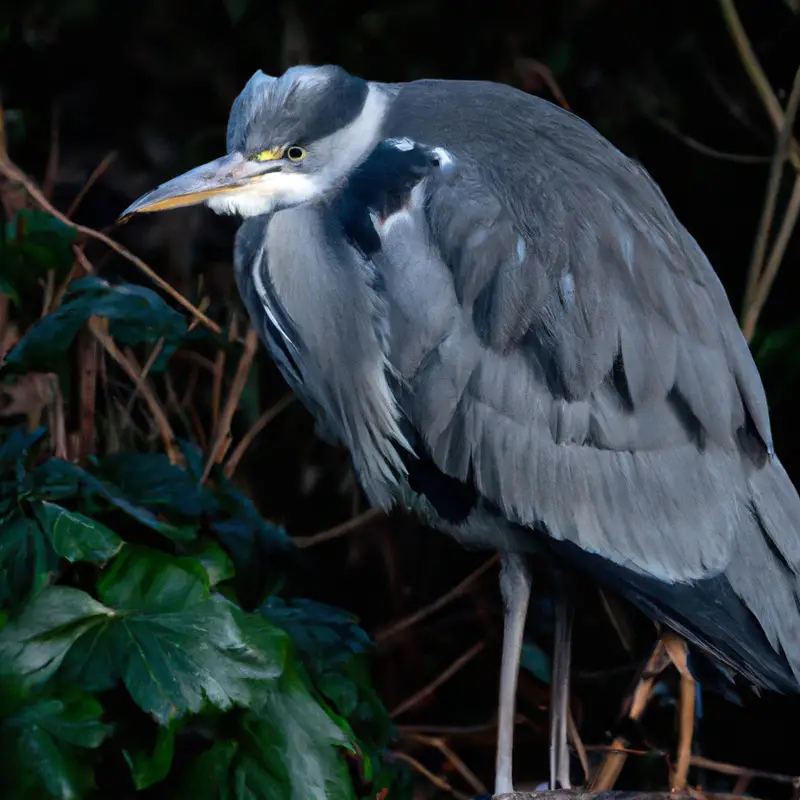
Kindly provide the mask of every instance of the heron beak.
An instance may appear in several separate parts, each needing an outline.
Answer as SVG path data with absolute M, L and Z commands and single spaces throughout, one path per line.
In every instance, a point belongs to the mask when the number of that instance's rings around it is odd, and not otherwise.
M 235 152 L 195 168 L 159 186 L 136 200 L 121 214 L 118 221 L 124 222 L 136 214 L 154 212 L 199 204 L 213 197 L 224 193 L 235 192 L 257 181 L 264 175 L 281 170 L 281 166 L 278 160 L 262 162 L 248 160 L 240 153 Z

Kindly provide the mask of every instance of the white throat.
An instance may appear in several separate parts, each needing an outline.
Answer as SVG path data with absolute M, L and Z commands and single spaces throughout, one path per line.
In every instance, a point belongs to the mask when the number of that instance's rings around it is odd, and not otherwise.
M 271 213 L 276 207 L 295 206 L 317 199 L 339 183 L 371 150 L 377 143 L 390 100 L 389 94 L 379 85 L 370 83 L 363 108 L 358 116 L 346 126 L 312 145 L 315 151 L 324 155 L 324 162 L 313 173 L 291 172 L 275 172 L 237 191 L 213 196 L 206 201 L 206 205 L 217 214 L 238 215 L 245 218 Z M 315 155 L 310 152 L 309 160 Z

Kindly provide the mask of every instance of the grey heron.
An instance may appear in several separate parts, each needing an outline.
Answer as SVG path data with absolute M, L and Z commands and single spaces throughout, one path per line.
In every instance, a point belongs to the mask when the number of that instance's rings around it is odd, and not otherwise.
M 516 684 L 530 585 L 526 555 L 540 548 L 616 588 L 624 597 L 760 687 L 796 692 L 800 675 L 800 499 L 774 452 L 765 392 L 724 290 L 706 257 L 647 173 L 576 115 L 510 87 L 486 82 L 431 80 L 392 84 L 365 81 L 336 66 L 297 66 L 275 78 L 256 71 L 232 105 L 227 130 L 227 155 L 168 181 L 132 204 L 122 216 L 200 203 L 244 218 L 236 236 L 234 264 L 238 286 L 254 324 L 286 379 L 325 429 L 348 447 L 362 487 L 373 504 L 387 509 L 400 503 L 467 546 L 500 550 L 504 618 L 495 792 L 512 792 L 512 753 Z M 562 757 L 551 761 L 551 781 L 569 784 Z

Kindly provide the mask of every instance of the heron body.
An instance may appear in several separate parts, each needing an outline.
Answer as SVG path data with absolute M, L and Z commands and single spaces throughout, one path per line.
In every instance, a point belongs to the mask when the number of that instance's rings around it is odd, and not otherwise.
M 256 72 L 232 106 L 225 157 L 168 182 L 131 205 L 126 215 L 198 202 L 244 217 L 235 244 L 235 277 L 251 318 L 286 379 L 325 429 L 348 447 L 361 484 L 373 504 L 387 508 L 399 502 L 468 546 L 498 549 L 503 555 L 502 587 L 507 606 L 503 660 L 497 790 L 510 791 L 514 692 L 529 585 L 523 557 L 542 547 L 618 590 L 646 612 L 763 688 L 797 691 L 800 667 L 800 499 L 774 452 L 764 388 L 722 286 L 697 243 L 681 225 L 653 180 L 584 121 L 543 100 L 491 82 L 424 81 L 391 85 L 366 82 L 334 67 L 295 67 L 276 79 Z

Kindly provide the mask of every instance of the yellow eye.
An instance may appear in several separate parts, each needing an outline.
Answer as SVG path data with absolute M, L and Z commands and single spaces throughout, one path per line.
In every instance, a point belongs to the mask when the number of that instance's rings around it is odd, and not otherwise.
M 293 162 L 298 162 L 303 160 L 307 155 L 307 151 L 303 148 L 299 146 L 294 145 L 288 147 L 285 154 L 288 159 Z

